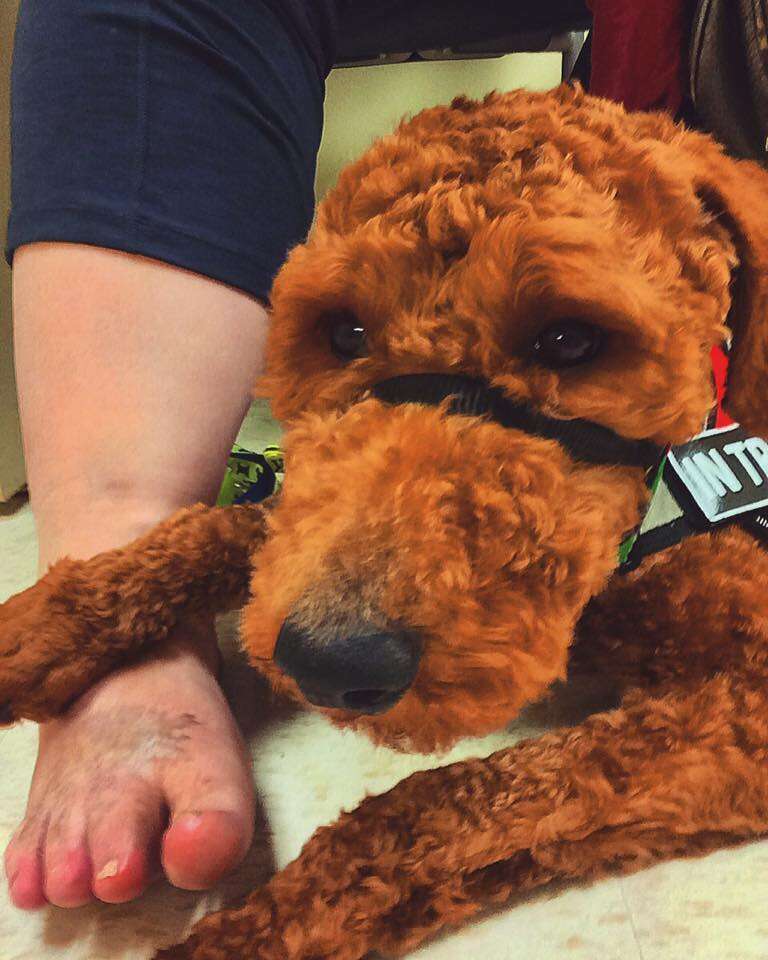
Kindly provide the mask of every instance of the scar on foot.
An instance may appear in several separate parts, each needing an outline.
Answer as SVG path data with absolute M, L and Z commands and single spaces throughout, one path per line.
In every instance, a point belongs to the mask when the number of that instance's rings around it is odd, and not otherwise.
M 170 760 L 183 754 L 188 750 L 193 728 L 200 725 L 200 721 L 190 712 L 177 715 L 161 709 L 143 707 L 138 710 L 122 706 L 107 712 L 100 712 L 89 717 L 89 721 L 77 734 L 83 743 L 71 745 L 73 749 L 93 750 L 94 741 L 98 744 L 99 766 L 103 772 L 115 769 L 140 775 L 147 775 L 156 761 Z

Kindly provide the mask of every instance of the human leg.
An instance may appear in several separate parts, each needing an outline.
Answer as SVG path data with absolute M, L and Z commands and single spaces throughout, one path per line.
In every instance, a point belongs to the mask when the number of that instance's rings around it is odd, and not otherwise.
M 259 368 L 269 282 L 287 248 L 306 230 L 312 207 L 312 175 L 321 119 L 322 81 L 308 53 L 269 4 L 207 3 L 26 0 L 21 10 L 14 79 L 14 198 L 8 239 L 14 262 L 17 365 L 30 488 L 39 531 L 41 569 L 62 554 L 84 557 L 129 541 L 182 505 L 212 498 Z M 215 681 L 215 639 L 210 622 L 189 622 L 160 656 L 99 683 L 60 720 L 41 728 L 40 751 L 26 817 L 5 859 L 14 901 L 21 906 L 131 899 L 145 886 L 157 858 L 174 884 L 195 888 L 209 885 L 240 857 L 250 841 L 252 786 L 240 737 Z
M 248 403 L 249 390 L 260 363 L 266 315 L 262 305 L 239 291 L 155 261 L 75 244 L 29 245 L 17 253 L 14 272 L 17 369 L 30 487 L 39 535 L 41 570 L 64 554 L 83 558 L 128 542 L 184 504 L 215 497 L 224 459 Z M 216 681 L 215 637 L 211 622 L 187 623 L 161 656 L 102 681 L 61 719 L 41 727 L 39 755 L 27 816 L 9 850 L 7 862 L 14 900 L 19 906 L 35 906 L 47 900 L 65 906 L 82 903 L 93 894 L 108 901 L 131 898 L 145 886 L 159 855 L 168 876 L 180 886 L 206 886 L 243 855 L 252 835 L 252 788 L 243 746 Z M 174 823 L 157 846 L 168 816 Z M 230 334 L 221 337 L 222 317 Z

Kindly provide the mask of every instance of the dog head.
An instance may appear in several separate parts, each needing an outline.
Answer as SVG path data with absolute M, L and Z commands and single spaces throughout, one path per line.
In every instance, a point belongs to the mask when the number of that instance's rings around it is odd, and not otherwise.
M 585 419 L 625 438 L 669 445 L 696 434 L 712 402 L 710 348 L 734 334 L 730 410 L 754 430 L 768 426 L 760 385 L 768 347 L 764 313 L 768 268 L 768 191 L 759 168 L 727 159 L 710 139 L 677 126 L 662 115 L 634 114 L 568 86 L 547 94 L 518 92 L 426 110 L 377 143 L 345 172 L 322 205 L 308 242 L 292 251 L 274 286 L 267 375 L 260 387 L 286 425 L 286 486 L 271 515 L 271 536 L 257 557 L 242 633 L 251 659 L 280 689 L 316 704 L 339 723 L 363 728 L 377 741 L 427 750 L 500 727 L 565 673 L 569 644 L 581 611 L 615 570 L 620 540 L 638 521 L 648 495 L 643 467 L 579 459 L 560 442 L 481 417 L 452 415 L 445 405 L 387 404 L 370 392 L 381 380 L 413 373 L 456 373 L 480 379 L 550 419 Z

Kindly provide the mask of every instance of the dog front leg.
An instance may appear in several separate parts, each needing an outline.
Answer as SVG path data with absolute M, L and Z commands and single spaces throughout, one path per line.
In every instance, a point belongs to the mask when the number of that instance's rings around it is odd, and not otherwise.
M 569 674 L 596 675 L 614 680 L 621 687 L 643 687 L 656 691 L 682 681 L 700 681 L 739 671 L 750 663 L 765 662 L 768 649 L 768 622 L 766 618 L 765 585 L 768 580 L 768 550 L 759 549 L 752 535 L 735 527 L 721 532 L 693 537 L 662 553 L 648 558 L 638 570 L 626 576 L 615 576 L 604 591 L 589 604 L 579 624 L 569 663 Z
M 242 603 L 247 593 L 252 554 L 265 538 L 265 513 L 260 506 L 213 508 L 200 505 L 182 510 L 125 548 L 105 552 L 85 561 L 64 558 L 53 565 L 37 583 L 0 606 L 0 722 L 9 723 L 22 718 L 44 721 L 56 715 L 93 683 L 119 665 L 135 658 L 165 639 L 182 616 L 201 611 L 218 612 Z
M 372 948 L 387 955 L 401 955 L 445 927 L 454 926 L 487 906 L 554 880 L 593 878 L 612 872 L 627 872 L 681 854 L 699 853 L 768 831 L 768 695 L 763 678 L 739 679 L 720 677 L 693 688 L 677 688 L 654 700 L 631 694 L 620 709 L 592 717 L 581 726 L 517 745 L 488 757 L 413 775 L 382 796 L 369 798 L 333 826 L 319 829 L 296 860 L 238 909 L 215 914 L 201 921 L 188 942 L 159 955 L 165 960 L 242 960 L 359 960 Z

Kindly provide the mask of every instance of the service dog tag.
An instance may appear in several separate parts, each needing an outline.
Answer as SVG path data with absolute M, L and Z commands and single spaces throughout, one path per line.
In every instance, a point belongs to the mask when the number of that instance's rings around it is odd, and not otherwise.
M 765 439 L 751 435 L 737 423 L 723 428 L 707 430 L 688 442 L 671 448 L 667 458 L 669 463 L 696 504 L 710 523 L 715 523 L 768 506 L 768 443 Z

